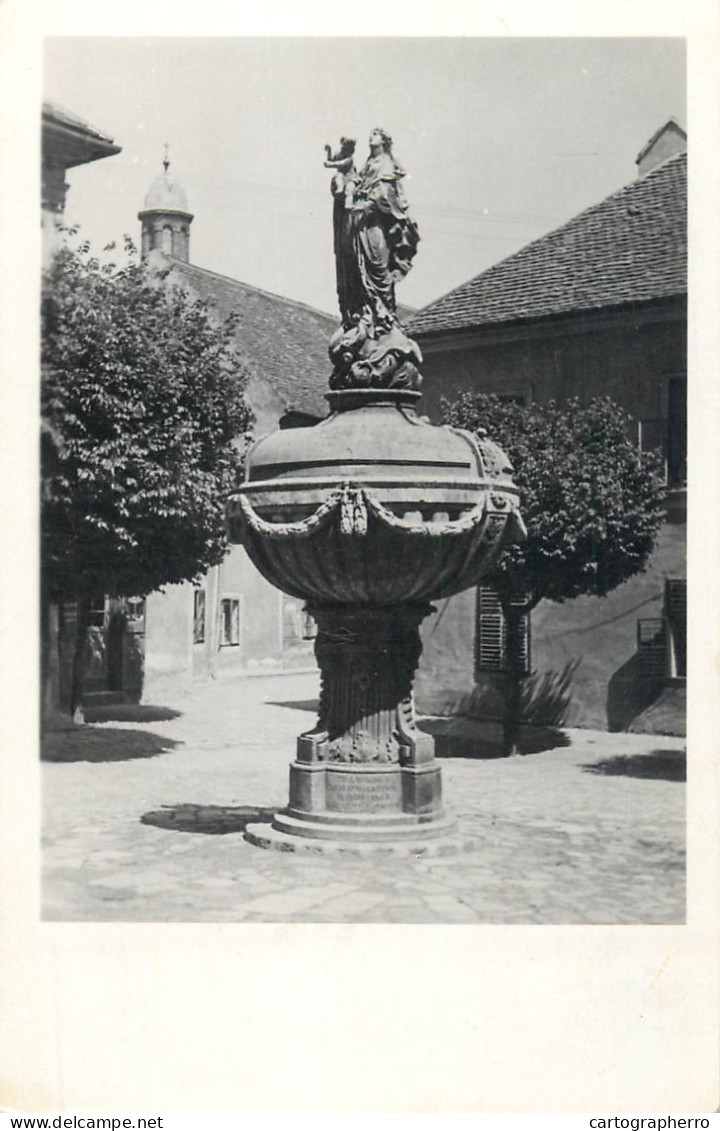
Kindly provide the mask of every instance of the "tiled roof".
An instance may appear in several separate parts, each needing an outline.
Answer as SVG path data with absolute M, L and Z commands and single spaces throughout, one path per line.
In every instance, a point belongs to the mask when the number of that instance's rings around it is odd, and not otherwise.
M 92 139 L 106 143 L 110 146 L 114 146 L 113 140 L 108 136 L 82 119 L 66 110 L 56 103 L 49 101 L 44 101 L 42 107 L 42 118 L 45 123 L 61 126 Z
M 120 153 L 122 148 L 116 145 L 111 138 L 75 115 L 53 102 L 44 101 L 42 107 L 42 123 L 43 157 L 44 161 L 50 161 L 55 155 L 59 155 L 63 166 L 68 168 L 98 159 Z
M 419 311 L 408 323 L 408 330 L 418 336 L 554 316 L 655 300 L 686 293 L 687 226 L 686 221 L 686 152 L 671 158 L 554 231 L 532 243 Z
M 174 268 L 190 286 L 196 295 L 212 304 L 224 318 L 234 312 L 238 317 L 237 342 L 253 373 L 266 379 L 279 393 L 288 408 L 319 417 L 327 416 L 328 408 L 323 395 L 327 390 L 331 366 L 328 356 L 329 340 L 340 320 L 299 302 L 267 292 L 233 279 L 178 260 L 170 260 Z

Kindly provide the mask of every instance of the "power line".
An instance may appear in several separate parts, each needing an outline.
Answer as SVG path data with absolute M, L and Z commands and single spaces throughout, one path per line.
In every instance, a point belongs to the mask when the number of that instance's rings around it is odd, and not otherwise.
M 447 236 L 458 239 L 498 242 L 517 242 L 520 237 L 516 233 L 501 234 L 484 232 L 452 231 L 431 225 L 423 224 L 421 234 L 428 233 Z M 327 225 L 329 217 L 311 212 L 298 213 L 280 209 L 265 209 L 257 207 L 254 210 L 255 214 L 267 216 L 284 216 Z M 212 204 L 213 210 L 219 210 L 235 212 L 246 211 L 238 205 L 224 202 Z
M 265 182 L 246 181 L 238 179 L 213 177 L 199 174 L 187 174 L 183 179 L 190 183 L 204 184 L 222 189 L 226 188 L 261 196 L 273 195 L 283 197 L 296 197 L 300 195 L 328 201 L 330 194 L 316 189 L 295 186 L 291 189 L 286 186 L 276 185 Z M 523 213 L 466 207 L 462 208 L 445 205 L 426 205 L 421 208 L 421 214 L 441 215 L 450 218 L 489 221 L 500 220 L 517 223 L 554 222 L 561 222 L 565 217 L 543 214 Z

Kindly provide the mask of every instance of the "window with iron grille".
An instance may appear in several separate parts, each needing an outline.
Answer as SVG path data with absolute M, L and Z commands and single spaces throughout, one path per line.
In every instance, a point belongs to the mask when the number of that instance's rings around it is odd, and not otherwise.
M 507 625 L 500 601 L 496 592 L 492 587 L 480 586 L 477 592 L 476 653 L 476 672 L 504 672 L 509 670 L 508 642 Z M 521 673 L 526 675 L 530 673 L 531 654 L 530 614 L 524 614 L 521 621 L 521 646 L 520 667 Z M 525 603 L 525 594 L 518 594 L 518 603 Z
M 206 613 L 206 594 L 204 589 L 199 588 L 194 590 L 193 633 L 193 639 L 194 643 L 202 643 L 205 641 Z
M 666 617 L 643 618 L 639 619 L 637 623 L 637 647 L 640 672 L 645 679 L 652 680 L 666 680 L 668 673 L 668 647 L 669 641 L 668 622 Z
M 221 619 L 220 646 L 240 646 L 240 600 L 236 598 L 223 598 L 221 602 Z
M 644 678 L 655 681 L 686 678 L 686 613 L 687 583 L 685 578 L 667 578 L 665 584 L 663 616 L 639 619 L 637 623 L 637 641 L 640 672 Z

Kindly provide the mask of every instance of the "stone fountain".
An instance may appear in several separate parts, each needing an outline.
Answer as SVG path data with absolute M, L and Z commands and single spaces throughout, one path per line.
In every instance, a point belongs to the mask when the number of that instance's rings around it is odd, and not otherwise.
M 267 825 L 248 825 L 246 838 L 259 846 L 311 851 L 450 851 L 456 846 L 454 821 L 444 808 L 433 739 L 416 728 L 411 686 L 421 653 L 420 624 L 434 610 L 432 604 L 478 583 L 506 544 L 524 536 L 511 469 L 502 451 L 493 442 L 447 426 L 434 426 L 418 414 L 421 356 L 417 345 L 405 333 L 396 315 L 395 284 L 408 272 L 420 238 L 403 193 L 403 171 L 392 154 L 392 141 L 382 130 L 370 135 L 370 158 L 359 173 L 354 166 L 354 143 L 345 139 L 325 164 L 333 169 L 334 227 L 338 298 L 343 322 L 330 342 L 329 416 L 315 427 L 281 430 L 256 442 L 247 455 L 246 482 L 229 498 L 228 515 L 231 540 L 242 543 L 258 570 L 280 590 L 303 599 L 317 624 L 316 655 L 322 677 L 317 725 L 298 737 L 296 759 L 290 766 L 289 804 Z

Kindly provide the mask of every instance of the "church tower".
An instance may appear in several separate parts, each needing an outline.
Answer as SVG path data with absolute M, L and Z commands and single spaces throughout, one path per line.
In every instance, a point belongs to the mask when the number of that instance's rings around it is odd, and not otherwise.
M 157 249 L 169 256 L 183 262 L 189 262 L 189 231 L 193 216 L 188 210 L 187 195 L 177 179 L 169 175 L 169 160 L 166 154 L 163 164 L 164 171 L 152 183 L 146 195 L 143 208 L 138 214 L 142 227 L 142 258 L 146 258 L 150 252 Z

